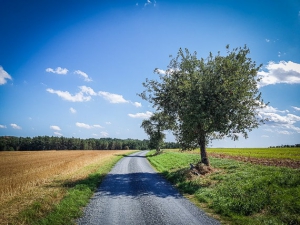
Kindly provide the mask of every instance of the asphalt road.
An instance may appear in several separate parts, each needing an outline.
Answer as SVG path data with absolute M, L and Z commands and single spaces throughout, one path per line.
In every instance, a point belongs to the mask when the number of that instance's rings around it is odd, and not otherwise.
M 164 179 L 160 175 L 155 172 L 145 157 L 146 151 L 135 153 L 120 160 L 105 178 L 88 205 L 84 210 L 84 216 L 75 222 L 80 225 L 87 224 L 98 224 L 107 225 L 111 224 L 115 225 L 122 224 L 128 225 L 143 224 L 183 224 L 187 225 L 198 224 L 204 224 L 215 225 L 220 223 L 214 219 L 208 216 L 202 211 L 185 198 Z

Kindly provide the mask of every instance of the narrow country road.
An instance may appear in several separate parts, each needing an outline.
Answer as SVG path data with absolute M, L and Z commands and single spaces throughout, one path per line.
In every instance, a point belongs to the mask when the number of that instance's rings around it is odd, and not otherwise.
M 123 224 L 133 225 L 138 224 L 153 224 L 157 225 L 166 224 L 183 224 L 187 225 L 198 224 L 210 224 L 215 225 L 220 223 L 214 219 L 208 216 L 180 194 L 165 180 L 158 174 L 153 169 L 145 157 L 146 151 L 142 151 L 130 155 L 120 160 L 106 177 L 92 198 L 89 204 L 84 211 L 84 216 L 77 221 L 77 224 L 101 224 L 106 225 L 110 224 L 114 225 Z

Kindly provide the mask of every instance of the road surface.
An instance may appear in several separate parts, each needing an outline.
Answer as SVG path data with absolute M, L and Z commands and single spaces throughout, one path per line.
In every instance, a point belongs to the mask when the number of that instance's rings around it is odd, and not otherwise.
M 105 178 L 100 186 L 93 196 L 89 204 L 84 210 L 84 216 L 77 220 L 77 224 L 82 225 L 89 224 L 118 225 L 153 224 L 157 225 L 166 224 L 181 224 L 190 225 L 195 224 L 199 225 L 201 224 L 216 225 L 221 223 L 208 216 L 202 211 L 186 199 L 163 178 L 155 172 L 145 157 L 146 151 L 142 151 L 130 155 L 120 160 Z

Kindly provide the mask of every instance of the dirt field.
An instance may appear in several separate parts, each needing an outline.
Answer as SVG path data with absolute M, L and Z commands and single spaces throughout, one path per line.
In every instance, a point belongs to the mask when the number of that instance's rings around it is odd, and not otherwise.
M 8 218 L 13 216 L 37 198 L 44 198 L 45 196 L 54 200 L 52 201 L 58 201 L 63 197 L 64 191 L 61 184 L 66 180 L 70 181 L 82 178 L 93 172 L 103 164 L 107 162 L 117 155 L 122 155 L 131 151 L 117 150 L 111 151 L 33 151 L 11 152 L 0 152 L 0 224 L 6 224 Z
M 209 153 L 209 156 L 219 158 L 224 158 L 237 160 L 261 165 L 272 166 L 276 166 L 287 167 L 296 169 L 300 168 L 300 161 L 293 160 L 289 159 L 277 159 L 273 158 L 273 159 L 262 158 L 258 158 L 241 156 L 236 156 L 224 154 L 213 153 Z

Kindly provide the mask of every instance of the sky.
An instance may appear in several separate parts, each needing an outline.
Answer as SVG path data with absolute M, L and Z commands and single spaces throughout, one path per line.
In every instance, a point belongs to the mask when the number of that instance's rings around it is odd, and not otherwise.
M 300 143 L 300 0 L 262 0 L 245 1 L 233 0 L 199 1 L 133 0 L 113 0 L 109 1 L 83 0 L 30 0 L 26 1 L 12 0 L 0 0 L 0 136 L 32 137 L 37 136 L 58 136 L 82 138 L 100 138 L 105 137 L 125 139 L 129 138 L 142 140 L 148 138 L 140 126 L 143 120 L 149 118 L 155 109 L 137 95 L 144 90 L 142 84 L 147 79 L 158 79 L 158 75 L 153 72 L 155 68 L 166 70 L 170 60 L 170 55 L 175 56 L 180 48 L 188 48 L 190 52 L 196 51 L 199 57 L 206 58 L 211 51 L 215 56 L 219 50 L 225 56 L 227 43 L 231 48 L 248 46 L 251 52 L 249 56 L 258 64 L 264 64 L 258 74 L 262 79 L 259 86 L 264 102 L 270 102 L 268 106 L 259 112 L 259 116 L 269 118 L 268 122 L 249 133 L 249 139 L 240 138 L 238 142 L 228 139 L 213 141 L 208 147 L 265 147 Z M 167 141 L 175 141 L 171 132 L 167 132 Z

